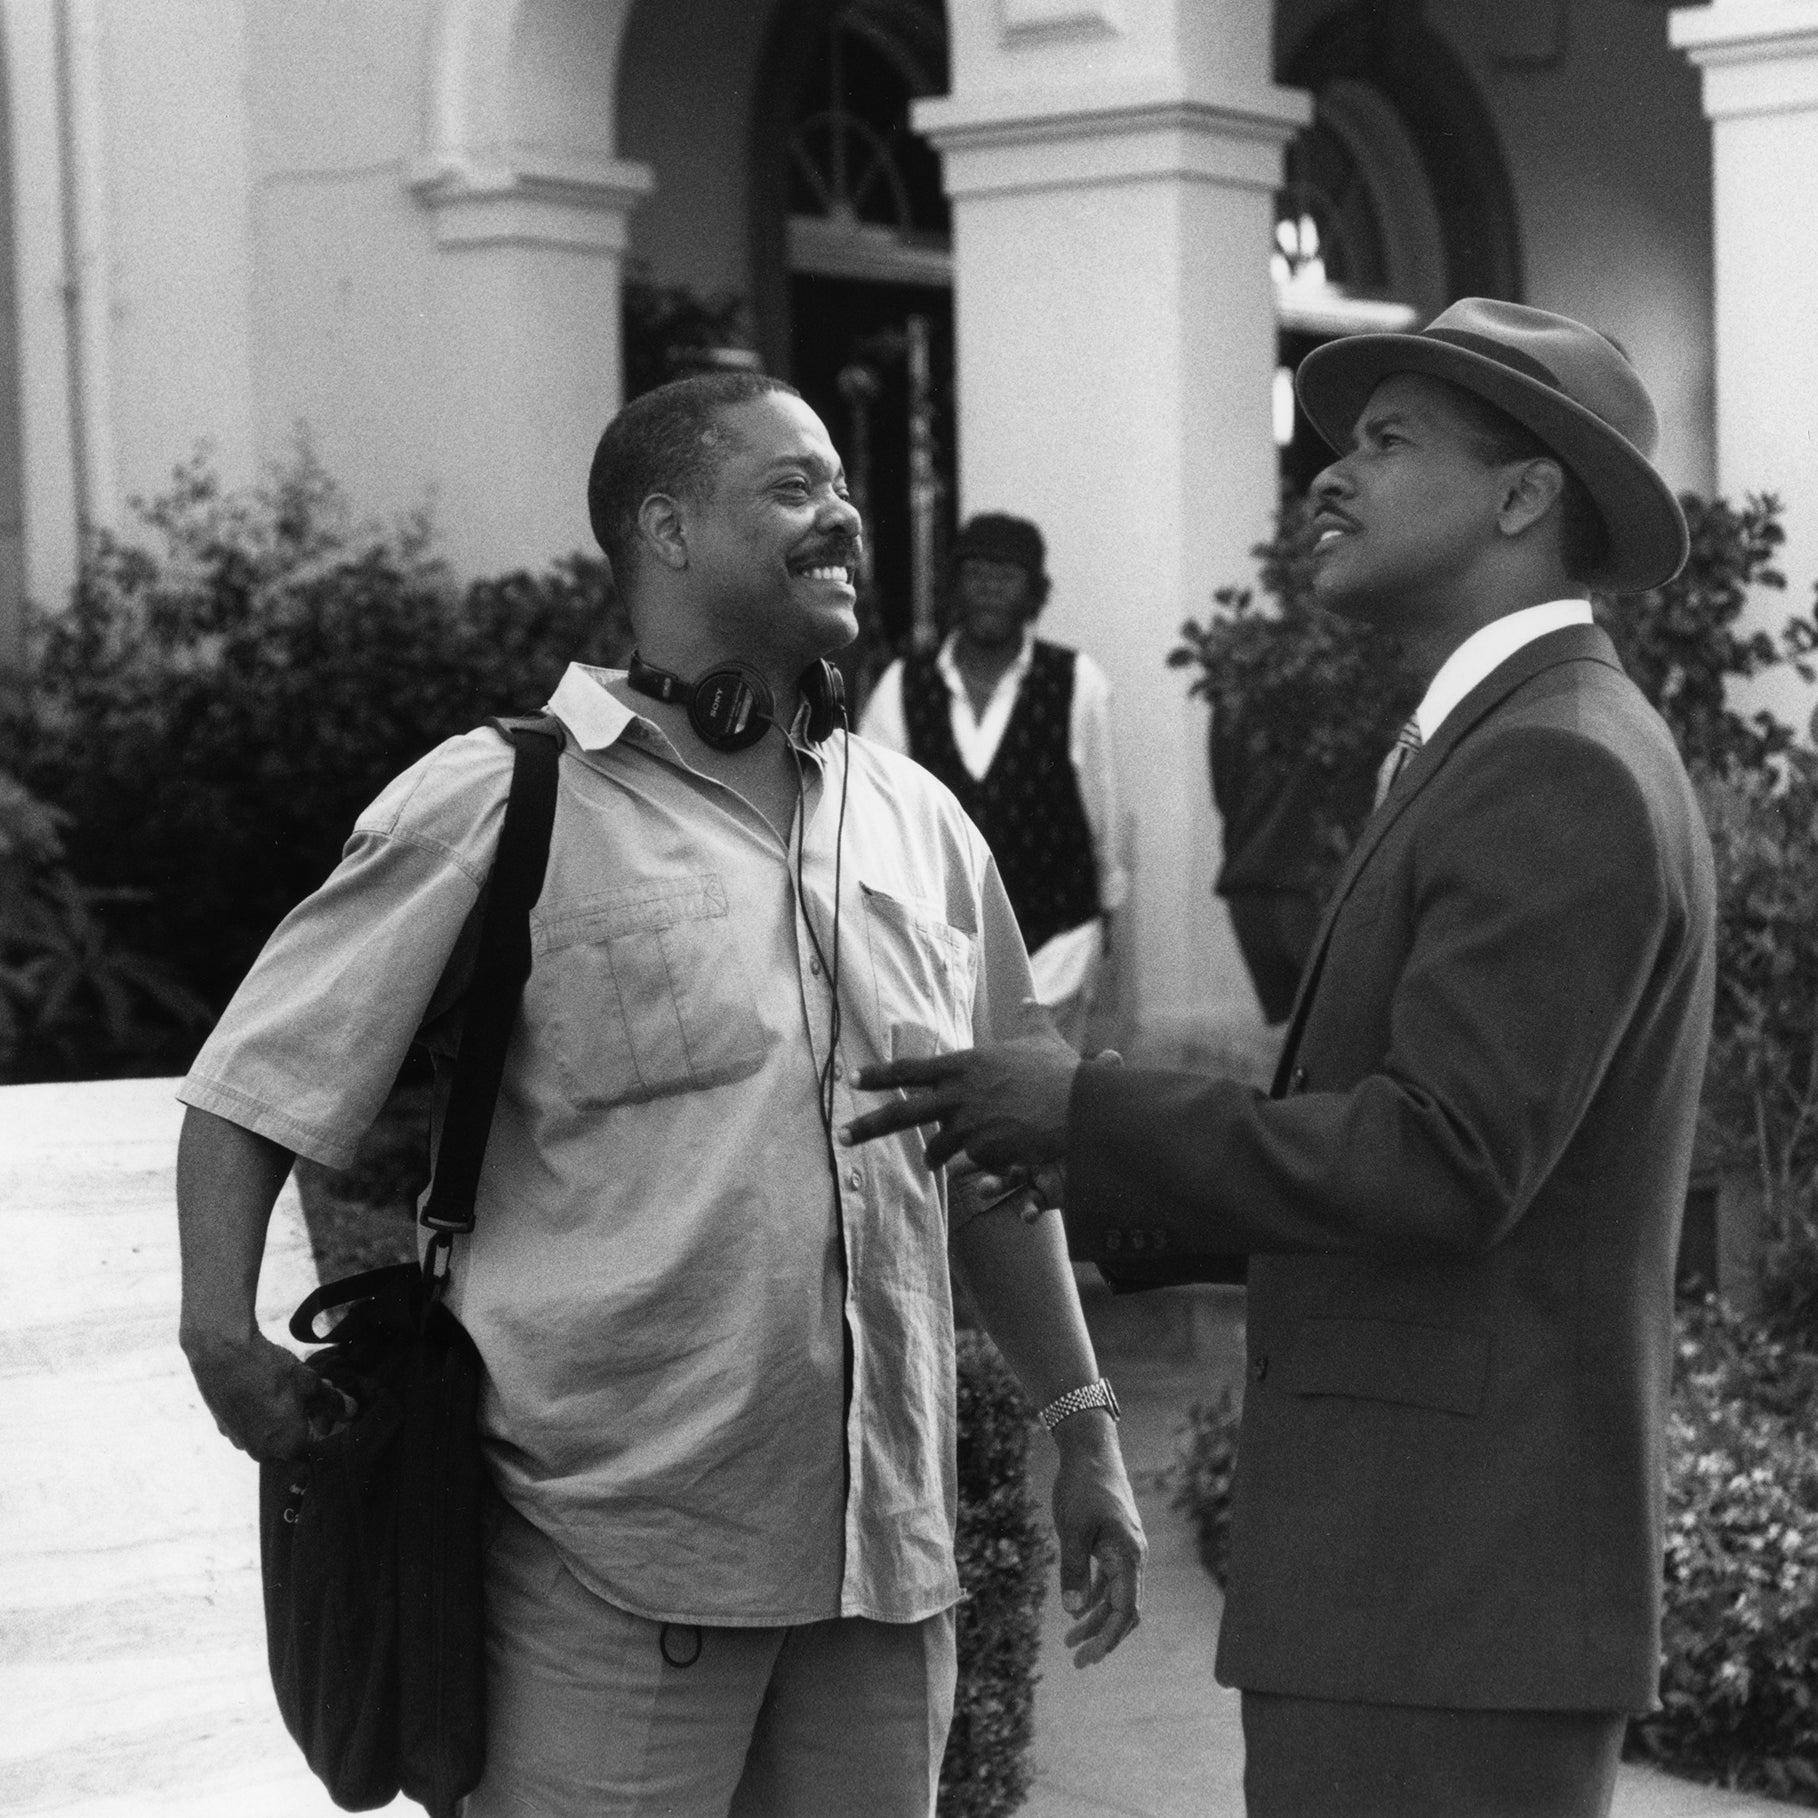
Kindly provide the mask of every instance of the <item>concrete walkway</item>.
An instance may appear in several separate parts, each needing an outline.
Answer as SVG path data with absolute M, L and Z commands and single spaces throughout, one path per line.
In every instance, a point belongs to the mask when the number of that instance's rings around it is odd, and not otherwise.
M 172 1177 L 179 1114 L 170 1080 L 0 1088 L 0 1655 L 0 1813 L 77 1818 L 331 1818 L 334 1808 L 307 1773 L 274 1712 L 265 1663 L 257 1565 L 256 1469 L 216 1434 L 175 1344 L 178 1277 Z M 1067 1620 L 1049 1598 L 1030 1818 L 1241 1818 L 1242 1752 L 1235 1699 L 1211 1677 L 1220 1599 L 1157 1482 L 1186 1408 L 1239 1368 L 1238 1302 L 1202 1296 L 1165 1310 L 1179 1363 L 1110 1356 L 1128 1416 L 1124 1432 L 1153 1546 L 1144 1628 L 1109 1664 L 1078 1674 L 1058 1643 Z M 1765 1818 L 1784 1809 L 1625 1769 L 1618 1818 Z M 259 1312 L 272 1335 L 315 1278 L 293 1191 L 285 1193 L 268 1247 Z
M 175 1342 L 179 1280 L 172 1177 L 180 1110 L 170 1080 L 0 1089 L 0 1597 L 0 1812 L 75 1818 L 332 1818 L 335 1808 L 305 1768 L 277 1715 L 267 1678 L 257 1557 L 256 1467 L 217 1435 Z M 262 1283 L 260 1317 L 273 1334 L 315 1279 L 294 1190 L 287 1190 L 275 1220 Z

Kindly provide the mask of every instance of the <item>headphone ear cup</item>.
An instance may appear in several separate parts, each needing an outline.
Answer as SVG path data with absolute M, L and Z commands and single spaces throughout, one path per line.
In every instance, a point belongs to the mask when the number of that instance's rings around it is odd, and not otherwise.
M 687 703 L 690 722 L 697 735 L 711 748 L 732 752 L 756 745 L 774 722 L 774 700 L 762 675 L 741 665 L 728 665 L 703 675 L 692 687 Z
M 823 658 L 811 664 L 800 679 L 799 686 L 809 709 L 806 730 L 810 742 L 820 744 L 846 722 L 844 677 L 836 666 Z

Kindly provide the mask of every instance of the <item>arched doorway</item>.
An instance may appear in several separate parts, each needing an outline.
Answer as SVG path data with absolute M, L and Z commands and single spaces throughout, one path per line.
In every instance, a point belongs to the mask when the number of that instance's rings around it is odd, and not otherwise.
M 818 0 L 781 9 L 765 50 L 753 119 L 752 182 L 754 289 L 759 345 L 769 369 L 786 373 L 833 429 L 866 514 L 871 568 L 858 669 L 931 629 L 935 579 L 953 508 L 956 434 L 950 220 L 937 154 L 910 128 L 910 103 L 947 88 L 947 29 L 940 0 Z
M 1490 116 L 1461 62 L 1412 7 L 1364 0 L 1325 20 L 1284 58 L 1279 79 L 1314 95 L 1315 119 L 1288 147 L 1285 181 L 1277 203 L 1276 277 L 1281 351 L 1277 428 L 1284 482 L 1302 490 L 1330 455 L 1293 403 L 1288 375 L 1311 348 L 1340 334 L 1407 327 L 1423 322 L 1459 296 L 1482 295 L 1520 300 L 1522 282 L 1516 214 L 1505 162 Z

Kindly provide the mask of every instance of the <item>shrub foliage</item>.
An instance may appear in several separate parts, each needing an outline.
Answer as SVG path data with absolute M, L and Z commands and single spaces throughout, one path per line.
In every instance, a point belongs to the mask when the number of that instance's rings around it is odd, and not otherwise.
M 32 694 L 5 726 L 5 745 L 25 785 L 61 812 L 69 867 L 107 902 L 114 931 L 133 947 L 155 954 L 188 990 L 218 1010 L 280 918 L 332 869 L 355 816 L 391 776 L 441 740 L 498 713 L 534 710 L 570 658 L 610 661 L 628 642 L 603 562 L 576 557 L 546 572 L 457 585 L 434 555 L 421 522 L 381 531 L 355 524 L 336 489 L 305 449 L 255 490 L 227 493 L 200 458 L 178 471 L 168 493 L 139 507 L 142 541 L 101 535 L 87 555 L 69 608 L 35 620 Z
M 1714 1303 L 1688 1313 L 1682 1322 L 1670 1420 L 1661 1711 L 1630 1725 L 1630 1750 L 1702 1779 L 1818 1806 L 1818 1439 L 1810 1417 L 1818 1402 L 1818 1355 L 1764 1335 Z
M 133 1069 L 144 1056 L 179 1050 L 208 1019 L 207 1007 L 158 963 L 114 940 L 105 920 L 108 909 L 133 893 L 84 886 L 70 873 L 63 850 L 68 817 L 35 797 L 8 773 L 0 769 L 0 1083 L 20 1078 L 95 1077 Z
M 939 1818 L 998 1818 L 1021 1807 L 1028 1791 L 1041 1606 L 1053 1551 L 1027 1473 L 1033 1411 L 990 1341 L 979 1332 L 958 1334 L 958 1515 L 955 1546 L 965 1600 L 958 1610 L 959 1677 L 953 1722 L 940 1775 Z

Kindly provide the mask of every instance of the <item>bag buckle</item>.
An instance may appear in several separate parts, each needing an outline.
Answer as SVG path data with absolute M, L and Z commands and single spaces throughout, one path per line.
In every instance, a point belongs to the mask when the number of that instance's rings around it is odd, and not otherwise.
M 432 1297 L 440 1294 L 447 1284 L 452 1256 L 453 1235 L 449 1230 L 437 1228 L 430 1240 L 423 1257 L 422 1267 L 424 1280 Z

